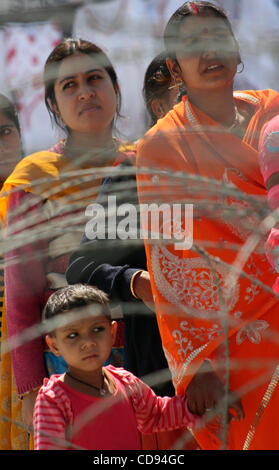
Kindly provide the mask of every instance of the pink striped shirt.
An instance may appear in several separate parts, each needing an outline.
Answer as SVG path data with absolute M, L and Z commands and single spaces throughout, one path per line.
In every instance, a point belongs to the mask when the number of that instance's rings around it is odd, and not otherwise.
M 138 432 L 149 433 L 171 430 L 183 427 L 194 427 L 200 419 L 189 412 L 185 396 L 165 397 L 157 397 L 150 387 L 145 384 L 132 374 L 124 369 L 107 366 L 105 368 L 113 378 L 116 389 L 113 396 L 104 399 L 83 394 L 73 389 L 60 380 L 60 375 L 54 375 L 49 379 L 45 379 L 37 397 L 34 412 L 34 428 L 35 450 L 72 449 L 103 450 L 140 450 L 141 446 Z

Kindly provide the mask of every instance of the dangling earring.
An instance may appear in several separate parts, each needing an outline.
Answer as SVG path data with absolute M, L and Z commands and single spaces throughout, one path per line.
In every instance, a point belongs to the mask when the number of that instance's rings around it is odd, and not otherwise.
M 242 60 L 238 65 L 241 65 L 241 69 L 236 71 L 238 72 L 236 73 L 242 73 L 244 69 L 244 64 Z
M 180 87 L 182 84 L 183 86 L 183 81 L 181 80 L 180 82 L 176 82 L 176 78 L 175 80 L 175 84 L 168 87 L 168 90 L 175 89 L 173 88 Z

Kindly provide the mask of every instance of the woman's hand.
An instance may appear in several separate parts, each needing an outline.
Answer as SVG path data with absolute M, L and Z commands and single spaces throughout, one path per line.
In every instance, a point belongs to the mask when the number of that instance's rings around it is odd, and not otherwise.
M 33 427 L 33 412 L 36 399 L 38 393 L 38 389 L 23 396 L 22 401 L 22 420 L 24 424 L 28 426 Z
M 186 391 L 186 396 L 188 400 L 188 407 L 191 413 L 201 416 L 206 413 L 205 412 L 216 408 L 216 414 L 222 412 L 222 404 L 225 404 L 224 400 L 225 396 L 225 388 L 222 382 L 212 367 L 209 360 L 205 360 L 203 364 L 191 381 Z M 228 400 L 230 409 L 228 419 L 235 419 L 239 420 L 244 418 L 244 413 L 241 401 L 237 394 L 230 390 Z
M 133 289 L 136 296 L 146 304 L 148 308 L 154 311 L 155 311 L 155 307 L 153 297 L 150 280 L 150 276 L 148 272 L 149 271 L 139 271 L 134 278 L 133 283 Z
M 277 228 L 272 228 L 265 244 L 265 250 L 267 258 L 269 262 L 274 269 L 275 271 L 279 272 L 279 229 Z

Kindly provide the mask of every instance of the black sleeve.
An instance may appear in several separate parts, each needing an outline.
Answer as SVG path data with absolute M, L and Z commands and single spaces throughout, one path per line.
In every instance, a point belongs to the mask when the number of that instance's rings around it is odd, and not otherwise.
M 143 241 L 136 240 L 136 245 L 128 241 L 116 240 L 97 240 L 89 241 L 84 237 L 82 243 L 78 249 L 71 255 L 68 268 L 66 272 L 66 279 L 69 284 L 82 283 L 93 285 L 101 289 L 108 294 L 112 302 L 127 302 L 135 300 L 130 289 L 131 278 L 135 272 L 141 269 L 146 269 L 146 259 Z
M 84 234 L 79 248 L 71 255 L 66 273 L 66 279 L 69 284 L 81 283 L 85 283 L 96 286 L 108 294 L 112 302 L 129 302 L 135 299 L 132 294 L 130 288 L 131 279 L 134 273 L 141 269 L 146 269 L 146 258 L 143 240 L 120 240 L 122 239 L 111 240 L 107 238 L 103 240 L 98 239 L 90 240 Z M 102 185 L 99 197 L 99 201 L 105 206 L 107 202 L 107 196 L 117 193 L 117 203 L 130 202 L 137 204 L 136 178 L 134 174 L 126 176 L 122 175 L 113 178 L 109 177 L 104 179 Z M 123 168 L 127 168 L 131 167 L 130 162 L 124 162 Z

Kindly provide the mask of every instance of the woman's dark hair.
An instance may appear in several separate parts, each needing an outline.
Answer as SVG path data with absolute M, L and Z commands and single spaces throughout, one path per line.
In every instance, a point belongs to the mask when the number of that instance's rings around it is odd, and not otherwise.
M 206 16 L 209 14 L 213 14 L 223 19 L 228 27 L 233 37 L 234 35 L 230 22 L 224 10 L 220 7 L 210 2 L 204 1 L 186 1 L 181 7 L 176 10 L 169 20 L 166 26 L 164 33 L 164 39 L 165 47 L 167 51 L 168 57 L 176 59 L 176 55 L 175 50 L 177 45 L 180 26 L 183 22 L 187 16 L 195 16 L 197 15 Z
M 167 57 L 165 52 L 162 52 L 155 57 L 151 62 L 147 68 L 144 79 L 143 91 L 143 95 L 146 107 L 149 114 L 151 118 L 151 124 L 153 125 L 157 122 L 157 118 L 152 109 L 152 101 L 157 98 L 165 98 L 168 93 L 168 89 L 172 81 L 171 75 L 166 64 L 166 59 Z
M 71 285 L 61 288 L 56 291 L 49 297 L 42 314 L 42 320 L 45 321 L 51 319 L 55 316 L 68 312 L 72 310 L 95 304 L 99 304 L 102 305 L 102 314 L 111 319 L 111 312 L 109 306 L 109 300 L 107 294 L 101 290 L 93 286 L 78 283 L 78 284 Z
M 119 88 L 117 75 L 113 66 L 106 54 L 96 45 L 88 41 L 81 39 L 66 38 L 56 46 L 47 59 L 45 64 L 44 71 L 45 103 L 49 113 L 59 127 L 63 128 L 58 116 L 52 109 L 51 104 L 57 104 L 55 96 L 54 87 L 56 80 L 57 80 L 61 63 L 64 59 L 78 53 L 82 53 L 92 57 L 99 62 L 101 67 L 104 68 L 110 77 L 115 91 L 118 96 L 117 110 L 116 113 L 118 117 L 120 115 L 121 101 L 121 96 Z
M 146 70 L 144 79 L 143 90 L 142 90 L 145 103 L 148 112 L 150 116 L 151 122 L 151 126 L 155 125 L 157 121 L 157 117 L 153 111 L 152 107 L 152 103 L 154 99 L 163 99 L 169 102 L 169 88 L 173 81 L 173 79 L 168 68 L 166 64 L 166 60 L 168 56 L 166 52 L 162 52 L 153 58 Z M 179 102 L 186 93 L 185 87 L 182 84 L 177 95 L 177 102 Z
M 8 119 L 13 122 L 17 129 L 20 135 L 22 133 L 21 132 L 18 115 L 16 107 L 5 95 L 1 94 L 0 95 L 0 113 L 5 115 L 7 119 Z

